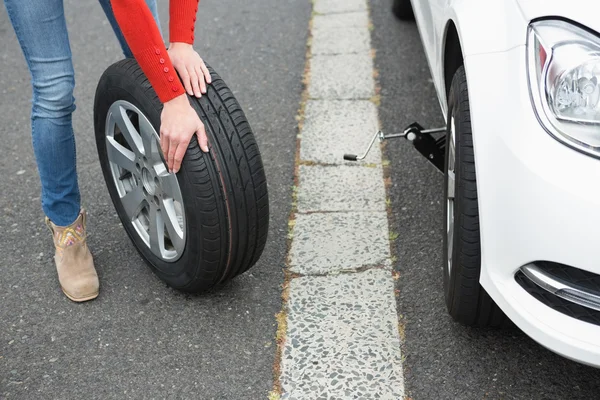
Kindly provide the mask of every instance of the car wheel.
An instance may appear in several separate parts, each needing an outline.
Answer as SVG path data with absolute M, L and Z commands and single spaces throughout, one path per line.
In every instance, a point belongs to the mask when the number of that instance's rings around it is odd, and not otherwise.
M 477 326 L 497 326 L 504 325 L 507 318 L 481 286 L 479 282 L 481 267 L 481 255 L 477 187 L 469 101 L 465 71 L 462 65 L 454 75 L 449 93 L 446 141 L 444 191 L 444 283 L 445 299 L 448 311 L 454 319 L 466 325 Z
M 393 0 L 392 7 L 392 12 L 398 19 L 403 20 L 414 20 L 414 16 L 412 6 L 410 0 Z
M 160 146 L 159 137 L 162 106 L 154 90 L 135 60 L 127 59 L 111 65 L 103 74 L 97 87 L 94 106 L 94 118 L 97 149 L 105 181 L 119 219 L 137 251 L 157 276 L 173 288 L 188 292 L 198 292 L 231 279 L 252 267 L 260 257 L 266 243 L 269 217 L 267 185 L 260 153 L 251 129 L 239 104 L 222 79 L 210 68 L 212 83 L 201 98 L 189 97 L 191 105 L 197 112 L 205 126 L 209 142 L 209 153 L 202 152 L 195 136 L 191 139 L 178 174 L 168 173 Z

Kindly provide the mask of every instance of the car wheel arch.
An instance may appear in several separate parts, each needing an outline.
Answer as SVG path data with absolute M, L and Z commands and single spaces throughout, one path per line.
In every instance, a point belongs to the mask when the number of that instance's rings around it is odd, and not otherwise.
M 443 71 L 445 94 L 447 99 L 450 92 L 451 83 L 455 73 L 464 63 L 463 53 L 459 35 L 456 25 L 452 20 L 449 20 L 446 27 L 444 36 L 443 57 Z

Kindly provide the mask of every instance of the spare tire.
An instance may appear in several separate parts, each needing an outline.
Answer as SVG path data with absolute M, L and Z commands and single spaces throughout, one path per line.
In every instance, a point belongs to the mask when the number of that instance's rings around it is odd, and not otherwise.
M 260 153 L 252 131 L 239 104 L 223 80 L 208 65 L 213 81 L 200 99 L 189 97 L 190 102 L 205 125 L 209 143 L 209 153 L 202 152 L 195 136 L 191 139 L 178 174 L 168 173 L 160 145 L 159 138 L 162 104 L 135 59 L 125 59 L 110 66 L 101 77 L 97 87 L 94 105 L 94 120 L 97 149 L 105 181 L 116 211 L 126 232 L 140 255 L 159 278 L 175 289 L 187 292 L 198 292 L 229 280 L 251 268 L 261 256 L 266 242 L 269 220 L 269 205 L 266 179 Z

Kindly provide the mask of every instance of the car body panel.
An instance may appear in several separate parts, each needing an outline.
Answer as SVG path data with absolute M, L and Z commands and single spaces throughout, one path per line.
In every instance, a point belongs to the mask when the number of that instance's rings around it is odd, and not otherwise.
M 455 24 L 459 37 L 468 84 L 477 176 L 481 241 L 481 285 L 510 319 L 532 338 L 551 350 L 568 358 L 600 368 L 600 326 L 580 321 L 549 308 L 526 292 L 515 280 L 515 274 L 523 265 L 541 260 L 566 264 L 600 275 L 600 266 L 596 258 L 595 243 L 600 234 L 600 186 L 589 183 L 600 181 L 600 160 L 571 149 L 551 136 L 539 122 L 530 98 L 526 61 L 527 30 L 530 20 L 545 17 L 558 17 L 576 22 L 593 30 L 600 31 L 600 21 L 591 2 L 551 0 L 412 0 L 413 9 L 444 117 L 447 110 L 444 76 L 444 49 L 448 24 Z
M 567 1 L 561 0 L 518 0 L 518 4 L 524 17 L 529 21 L 537 18 L 558 16 L 575 22 L 597 32 L 600 32 L 600 18 L 597 17 L 600 12 L 600 3 L 587 0 L 571 0 Z
M 600 232 L 600 205 L 600 186 L 589 183 L 600 181 L 600 161 L 567 147 L 549 135 L 539 123 L 530 100 L 527 82 L 525 46 L 505 52 L 472 56 L 470 60 L 470 72 L 469 93 L 476 161 L 480 222 L 482 269 L 480 283 L 510 319 L 526 333 L 543 345 L 564 356 L 594 366 L 600 366 L 600 327 L 571 318 L 546 306 L 530 295 L 515 281 L 514 275 L 521 266 L 541 259 L 573 266 L 600 275 L 595 248 Z M 489 96 L 487 89 L 477 83 L 485 80 L 488 72 L 493 72 L 501 83 L 494 87 L 494 96 Z
M 461 49 L 464 57 L 471 55 L 503 51 L 524 44 L 527 36 L 522 33 L 526 28 L 526 21 L 514 0 L 500 1 L 456 0 L 413 0 L 413 9 L 438 96 L 439 103 L 445 116 L 447 110 L 444 73 L 444 61 L 445 41 L 448 28 L 450 24 L 454 24 L 461 40 Z M 506 30 L 507 20 L 515 29 Z M 500 34 L 492 35 L 484 32 L 496 32 Z

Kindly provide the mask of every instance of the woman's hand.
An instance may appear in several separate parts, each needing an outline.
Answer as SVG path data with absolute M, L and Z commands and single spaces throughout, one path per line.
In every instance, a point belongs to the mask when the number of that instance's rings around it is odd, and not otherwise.
M 186 43 L 176 42 L 169 45 L 168 53 L 173 65 L 179 74 L 186 91 L 191 96 L 201 97 L 202 93 L 206 93 L 206 83 L 211 84 L 211 78 L 210 73 L 200 56 L 194 49 L 192 45 Z
M 183 94 L 165 103 L 161 114 L 160 141 L 162 151 L 167 162 L 167 167 L 170 173 L 178 173 L 184 156 L 191 139 L 196 133 L 201 150 L 205 152 L 209 152 L 207 138 L 204 125 L 190 104 L 187 95 Z

